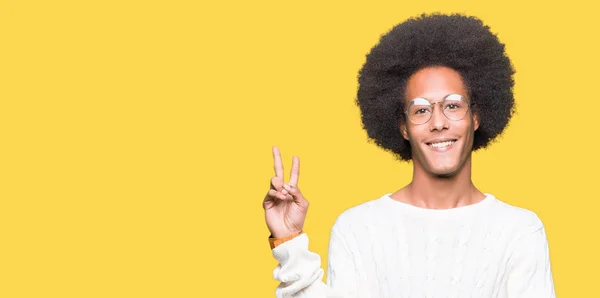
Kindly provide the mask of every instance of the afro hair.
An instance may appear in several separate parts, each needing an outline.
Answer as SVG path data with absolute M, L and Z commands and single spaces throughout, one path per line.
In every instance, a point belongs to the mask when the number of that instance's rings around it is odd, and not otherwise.
M 385 34 L 366 56 L 366 61 L 358 75 L 359 88 L 357 94 L 356 103 L 360 108 L 363 127 L 367 132 L 369 139 L 382 148 L 393 153 L 398 160 L 407 161 L 412 159 L 410 143 L 401 136 L 399 123 L 406 123 L 404 111 L 406 84 L 411 75 L 422 68 L 434 66 L 444 66 L 455 70 L 460 74 L 467 88 L 471 101 L 474 105 L 474 112 L 478 114 L 481 126 L 475 131 L 472 151 L 484 148 L 500 134 L 507 125 L 514 112 L 513 77 L 514 69 L 505 52 L 505 47 L 483 22 L 476 17 L 457 14 L 446 15 L 440 14 L 423 14 L 398 24 Z

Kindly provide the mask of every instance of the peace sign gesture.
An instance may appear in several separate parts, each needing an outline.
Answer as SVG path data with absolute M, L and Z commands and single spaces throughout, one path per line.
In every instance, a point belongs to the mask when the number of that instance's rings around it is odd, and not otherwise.
M 280 153 L 277 147 L 273 146 L 273 153 L 275 174 L 270 183 L 270 188 L 263 202 L 263 207 L 265 210 L 265 217 L 267 225 L 273 237 L 278 238 L 301 232 L 303 227 L 309 205 L 308 201 L 304 198 L 298 187 L 299 173 L 299 158 L 294 155 L 292 166 L 290 179 L 288 183 L 284 183 L 284 171 Z

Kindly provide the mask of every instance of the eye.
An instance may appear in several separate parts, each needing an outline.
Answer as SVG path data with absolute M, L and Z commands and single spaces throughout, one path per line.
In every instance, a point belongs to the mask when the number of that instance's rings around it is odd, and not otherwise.
M 449 104 L 446 107 L 446 108 L 451 109 L 456 109 L 460 108 L 460 105 L 453 103 Z
M 427 113 L 430 111 L 426 108 L 417 108 L 414 113 L 415 114 L 422 114 Z

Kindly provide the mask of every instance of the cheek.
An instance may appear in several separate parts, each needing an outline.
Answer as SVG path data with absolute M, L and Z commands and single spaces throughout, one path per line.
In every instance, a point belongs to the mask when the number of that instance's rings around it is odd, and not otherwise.
M 419 127 L 407 127 L 406 130 L 406 134 L 407 138 L 406 138 L 410 143 L 416 142 L 416 139 L 423 133 Z
M 468 123 L 470 124 L 465 125 L 464 130 L 464 135 L 467 142 L 465 142 L 465 149 L 470 149 L 470 147 L 472 147 L 475 132 L 474 129 L 475 128 L 473 124 L 472 123 Z

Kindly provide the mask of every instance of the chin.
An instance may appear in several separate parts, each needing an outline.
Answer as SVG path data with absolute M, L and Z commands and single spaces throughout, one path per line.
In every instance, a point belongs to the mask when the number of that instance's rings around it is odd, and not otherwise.
M 436 166 L 430 167 L 428 172 L 437 177 L 451 177 L 458 173 L 458 166 L 454 165 L 456 166 L 449 166 L 445 167 L 441 166 Z
M 428 145 L 423 148 L 425 154 L 421 156 L 424 158 L 424 162 L 425 170 L 432 175 L 438 177 L 451 177 L 455 175 L 460 171 L 462 163 L 462 159 L 460 155 L 462 151 L 461 143 L 457 142 L 449 151 L 443 152 L 432 152 Z

